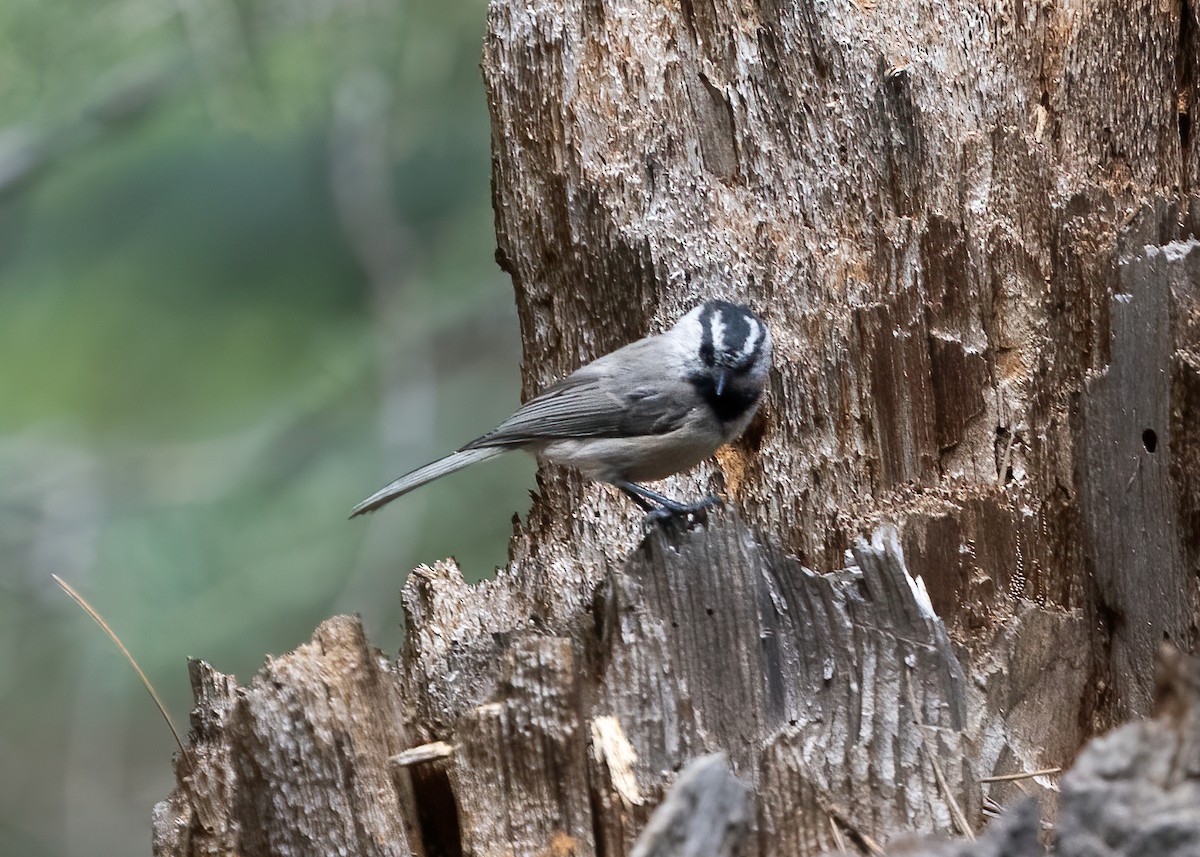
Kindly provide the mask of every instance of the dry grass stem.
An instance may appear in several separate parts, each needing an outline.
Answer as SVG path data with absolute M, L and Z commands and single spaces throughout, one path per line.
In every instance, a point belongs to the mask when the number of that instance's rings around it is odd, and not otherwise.
M 79 605 L 101 628 L 118 648 L 136 672 L 152 699 L 159 712 L 167 724 L 184 758 L 188 758 L 188 755 L 175 724 L 153 686 L 130 652 L 100 614 L 75 590 L 61 578 L 53 574 L 51 576 L 55 583 Z
M 1029 772 L 1022 772 L 1010 774 L 993 776 L 979 779 L 979 783 L 985 783 L 1014 782 L 1039 776 L 1060 774 L 1062 770 L 1060 767 L 1053 767 Z
M 836 821 L 830 816 L 829 821 L 836 848 L 839 853 L 846 853 L 845 842 L 840 829 Z

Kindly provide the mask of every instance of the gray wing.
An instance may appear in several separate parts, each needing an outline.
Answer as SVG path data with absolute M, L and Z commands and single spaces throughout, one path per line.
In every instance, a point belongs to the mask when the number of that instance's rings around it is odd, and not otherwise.
M 640 341 L 585 366 L 532 399 L 490 433 L 464 446 L 463 450 L 515 445 L 556 439 L 613 438 L 664 434 L 677 428 L 687 416 L 692 404 L 690 397 L 678 394 L 691 391 L 681 377 L 673 391 L 663 381 L 676 375 L 660 361 L 637 360 Z

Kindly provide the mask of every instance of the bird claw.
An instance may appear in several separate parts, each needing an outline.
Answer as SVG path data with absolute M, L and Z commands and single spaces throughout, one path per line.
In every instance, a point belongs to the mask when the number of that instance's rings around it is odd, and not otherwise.
M 708 513 L 710 509 L 725 507 L 723 502 L 718 496 L 708 496 L 695 503 L 689 504 L 673 504 L 669 506 L 664 505 L 649 511 L 643 519 L 643 525 L 648 531 L 656 526 L 667 526 L 678 523 L 686 525 L 692 523 L 703 524 L 707 523 Z

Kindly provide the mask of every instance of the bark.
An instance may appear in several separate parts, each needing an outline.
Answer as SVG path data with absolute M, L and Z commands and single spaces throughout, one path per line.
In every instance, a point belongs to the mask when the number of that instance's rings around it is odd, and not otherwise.
M 1084 700 L 1069 686 L 1058 701 L 1078 727 L 1048 737 L 1059 763 L 1092 731 L 1148 709 L 1147 657 L 1163 636 L 1191 645 L 1196 616 L 1196 470 L 1172 464 L 1194 458 L 1195 325 L 1185 330 L 1180 292 L 1193 293 L 1185 251 L 1154 261 L 1142 249 L 1192 235 L 1191 188 L 1198 167 L 1188 114 L 1196 56 L 1194 9 L 1176 4 L 1091 4 L 1087 11 L 1041 5 L 983 8 L 976 4 L 687 2 L 680 4 L 492 3 L 484 66 L 492 115 L 498 259 L 513 276 L 526 346 L 527 394 L 589 357 L 668 323 L 698 299 L 715 294 L 747 300 L 767 317 L 776 333 L 778 364 L 763 420 L 712 466 L 672 481 L 681 494 L 724 489 L 753 525 L 817 571 L 833 570 L 852 539 L 884 519 L 896 523 L 912 570 L 923 577 L 951 633 L 974 652 L 985 652 L 1033 607 L 1045 631 L 1087 654 Z M 542 471 L 542 497 L 514 548 L 514 566 L 530 594 L 524 613 L 552 620 L 580 609 L 604 556 L 632 547 L 636 533 L 622 499 L 561 472 Z
M 513 279 L 525 348 L 526 395 L 606 350 L 666 326 L 697 301 L 714 295 L 751 303 L 770 323 L 777 347 L 767 406 L 740 442 L 664 489 L 682 495 L 723 491 L 731 509 L 704 528 L 640 530 L 636 514 L 615 492 L 551 467 L 540 470 L 538 496 L 495 580 L 467 587 L 451 562 L 413 571 L 405 590 L 408 642 L 394 665 L 369 653 L 358 630 L 338 619 L 317 632 L 322 652 L 288 655 L 245 691 L 197 664 L 194 758 L 180 762 L 180 787 L 156 815 L 158 853 L 264 853 L 629 854 L 676 774 L 693 757 L 721 751 L 756 798 L 745 854 L 807 856 L 842 847 L 872 854 L 906 831 L 970 834 L 990 811 L 1031 791 L 1057 817 L 1056 779 L 986 782 L 990 777 L 1069 765 L 1088 737 L 1151 710 L 1153 653 L 1163 640 L 1194 646 L 1200 593 L 1200 262 L 1194 198 L 1200 163 L 1190 117 L 1199 56 L 1195 8 L 1181 2 L 1064 4 L 697 0 L 651 4 L 638 0 L 491 0 L 483 66 L 492 120 L 497 259 Z M 937 853 L 1026 855 L 1038 820 L 1024 809 L 985 839 Z M 1097 792 L 1096 803 L 1148 807 L 1119 792 Z M 295 659 L 324 666 L 279 671 Z M 1082 843 L 1073 854 L 1110 854 Z
M 196 702 L 192 715 L 192 734 L 187 754 L 176 761 L 181 786 L 154 809 L 154 853 L 202 855 L 247 854 L 320 854 L 405 855 L 413 853 L 413 835 L 418 827 L 410 778 L 397 776 L 389 758 L 408 745 L 391 666 L 367 645 L 359 621 L 341 616 L 323 623 L 310 642 L 285 657 L 270 659 L 247 689 L 198 660 L 191 663 L 191 679 Z

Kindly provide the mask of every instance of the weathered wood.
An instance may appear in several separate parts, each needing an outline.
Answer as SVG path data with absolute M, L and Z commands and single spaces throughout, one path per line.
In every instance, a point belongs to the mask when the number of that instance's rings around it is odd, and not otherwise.
M 198 661 L 192 667 L 197 696 L 190 757 L 179 764 L 180 788 L 156 809 L 155 853 L 393 853 L 421 855 L 570 855 L 702 852 L 680 830 L 708 837 L 721 830 L 727 852 L 806 856 L 848 845 L 868 854 L 912 828 L 953 833 L 958 813 L 978 820 L 983 772 L 1004 762 L 1021 767 L 1020 744 L 1003 736 L 1003 710 L 993 711 L 986 677 L 967 683 L 920 583 L 907 574 L 890 532 L 853 550 L 858 564 L 835 575 L 815 575 L 740 538 L 737 520 L 698 531 L 652 534 L 640 552 L 601 589 L 595 619 L 573 640 L 529 634 L 511 642 L 495 698 L 463 714 L 445 746 L 412 762 L 416 787 L 388 772 L 404 754 L 379 744 L 379 735 L 403 738 L 389 680 L 352 618 L 329 621 L 299 652 L 271 661 L 245 691 Z M 1160 721 L 1127 727 L 1092 745 L 1065 782 L 1058 852 L 1085 855 L 1185 854 L 1200 836 L 1200 660 L 1174 657 L 1160 681 Z M 679 777 L 680 800 L 648 822 L 640 778 L 659 796 L 674 770 L 703 748 L 723 745 L 741 755 L 746 787 L 720 786 L 709 805 L 692 787 L 709 776 Z M 974 844 L 921 845 L 918 854 L 945 857 L 1033 857 L 1038 815 L 1024 809 Z M 727 715 L 756 684 L 773 694 L 781 719 L 737 726 Z M 722 641 L 692 651 L 690 664 L 664 660 L 660 679 L 628 668 L 641 657 L 656 658 L 655 636 L 673 651 L 690 651 L 686 638 Z M 726 579 L 695 580 L 693 596 L 677 585 L 648 592 L 647 581 L 676 581 L 685 569 L 720 567 Z M 744 646 L 733 633 L 741 622 L 759 628 L 758 646 Z M 756 839 L 742 840 L 751 818 L 745 787 L 757 793 Z M 725 618 L 708 608 L 719 584 L 726 589 Z M 636 713 L 673 713 L 673 731 Z M 704 815 L 709 827 L 683 825 L 687 813 Z M 697 562 L 696 553 L 722 557 L 722 564 Z M 1096 851 L 1092 843 L 1101 834 L 1112 850 Z M 941 681 L 914 683 L 918 675 L 942 676 Z M 624 704 L 637 695 L 643 704 L 633 712 Z M 707 621 L 726 628 L 697 633 Z M 605 720 L 584 735 L 580 724 Z M 1025 786 L 1049 785 L 1039 776 Z
M 829 846 L 829 817 L 841 805 L 844 821 L 880 840 L 899 825 L 951 830 L 948 797 L 977 812 L 980 791 L 968 772 L 981 761 L 969 752 L 963 737 L 969 700 L 959 662 L 918 581 L 908 578 L 892 534 L 881 533 L 876 545 L 858 544 L 854 550 L 855 566 L 835 574 L 820 576 L 751 539 L 735 518 L 690 534 L 653 533 L 622 571 L 612 573 L 598 598 L 597 709 L 616 715 L 636 754 L 640 790 L 654 794 L 663 774 L 692 756 L 718 749 L 728 753 L 737 771 L 762 793 L 760 826 L 773 854 L 815 854 Z M 939 787 L 934 768 L 939 765 L 951 777 L 949 796 Z M 871 771 L 882 751 L 888 770 Z M 922 734 L 932 736 L 933 760 Z M 819 818 L 813 825 L 802 820 L 806 813 Z
M 1194 575 L 1200 575 L 1200 421 L 1196 415 L 1200 413 L 1200 254 L 1190 247 L 1178 262 L 1168 266 L 1171 295 L 1171 325 L 1172 337 L 1170 411 L 1170 474 L 1174 489 L 1180 539 L 1183 545 L 1186 568 Z M 1196 617 L 1197 610 L 1193 607 L 1193 623 L 1198 624 Z M 1195 38 L 1195 33 L 1189 33 L 1189 38 Z
M 462 715 L 455 728 L 456 752 L 449 773 L 462 827 L 464 852 L 481 857 L 545 853 L 589 857 L 594 854 L 588 780 L 586 719 L 579 706 L 578 676 L 569 640 L 551 637 L 533 637 L 516 640 L 507 656 L 497 698 Z
M 1067 765 L 1091 734 L 1148 710 L 1150 654 L 1163 636 L 1192 647 L 1200 621 L 1200 256 L 1188 242 L 1200 228 L 1200 158 L 1191 120 L 1200 53 L 1195 7 L 1175 0 L 1051 5 L 890 0 L 667 0 L 491 0 L 483 65 L 493 132 L 493 191 L 500 265 L 512 275 L 525 348 L 524 389 L 528 395 L 597 354 L 667 325 L 698 299 L 716 295 L 750 302 L 770 323 L 777 347 L 768 404 L 740 442 L 664 487 L 670 493 L 724 492 L 734 513 L 715 515 L 708 529 L 642 531 L 623 497 L 554 467 L 540 470 L 538 496 L 495 580 L 468 587 L 451 562 L 414 571 L 404 591 L 408 638 L 393 672 L 376 665 L 378 681 L 395 683 L 371 728 L 393 785 L 370 798 L 408 821 L 389 847 L 439 854 L 628 854 L 675 775 L 694 756 L 721 751 L 757 795 L 751 853 L 792 857 L 842 847 L 875 854 L 904 831 L 957 833 L 983 826 L 983 807 L 1036 791 L 1056 818 L 1053 780 L 982 782 L 988 777 Z M 264 828 L 296 821 L 296 795 L 334 831 L 337 800 L 310 791 L 334 762 L 321 742 L 295 767 L 295 729 L 326 710 L 308 672 L 278 672 L 270 679 L 241 694 L 217 676 L 195 684 L 210 713 L 196 721 L 200 768 L 158 812 L 160 854 L 210 853 L 248 841 L 289 853 L 293 834 Z M 951 854 L 1028 854 L 1027 810 L 976 845 L 946 845 Z M 456 748 L 450 757 L 396 769 L 386 761 L 403 750 L 440 740 Z
M 642 807 L 636 783 L 606 804 L 599 792 L 615 789 L 613 776 L 582 758 L 586 739 L 578 729 L 590 706 L 605 707 L 605 695 L 584 686 L 621 675 L 614 656 L 598 675 L 575 662 L 575 648 L 600 645 L 614 632 L 597 628 L 592 642 L 529 635 L 512 643 L 497 698 L 460 717 L 453 748 L 415 766 L 447 766 L 417 778 L 417 790 L 380 774 L 387 759 L 373 736 L 387 733 L 387 672 L 373 665 L 356 621 L 341 618 L 323 624 L 312 643 L 268 664 L 245 691 L 197 661 L 193 668 L 197 700 L 189 760 L 179 764 L 180 788 L 155 810 L 156 854 L 594 854 L 814 854 L 836 847 L 874 855 L 904 827 L 952 830 L 951 808 L 983 785 L 973 771 L 995 754 L 985 743 L 958 736 L 952 722 L 933 731 L 935 741 L 911 738 L 917 724 L 879 714 L 904 705 L 878 678 L 868 688 L 865 672 L 838 690 L 839 663 L 821 667 L 835 690 L 812 692 L 805 725 L 781 729 L 743 785 L 731 777 L 723 755 L 688 765 L 632 845 L 609 829 L 611 806 Z M 1130 725 L 1092 743 L 1065 779 L 1056 853 L 1091 857 L 1192 854 L 1200 844 L 1200 661 L 1167 649 L 1158 679 L 1159 720 Z M 856 545 L 857 566 L 828 577 L 798 569 L 792 584 L 825 606 L 826 620 L 800 609 L 795 626 L 817 638 L 843 625 L 852 650 L 877 649 L 862 660 L 875 675 L 897 672 L 898 661 L 918 673 L 922 657 L 944 662 L 951 696 L 977 711 L 987 709 L 958 679 L 939 624 L 884 533 L 875 545 Z M 1027 804 L 991 826 L 979 842 L 907 843 L 903 832 L 887 853 L 942 857 L 1032 857 L 1043 853 L 1036 810 Z M 664 576 L 692 561 L 687 552 L 729 550 L 732 526 L 649 540 L 643 551 L 670 548 L 652 562 Z M 614 715 L 591 732 L 592 756 L 637 762 L 632 747 L 616 750 L 625 740 Z M 845 758 L 834 753 L 822 706 L 843 726 L 857 719 L 859 731 Z M 725 567 L 765 582 L 759 596 L 775 591 L 782 577 L 758 558 Z M 883 760 L 896 767 L 908 793 L 880 797 L 869 789 L 890 779 L 869 769 Z M 777 621 L 804 599 L 781 592 L 759 603 Z M 716 701 L 678 698 L 670 710 L 693 713 L 700 728 Z M 707 647 L 712 666 L 738 658 L 736 645 Z M 695 605 L 674 615 L 697 622 L 706 613 L 703 583 Z M 698 730 L 694 743 L 738 745 L 737 738 Z M 854 617 L 873 614 L 891 618 L 879 628 L 855 627 Z M 630 623 L 621 636 L 635 642 L 645 621 Z M 863 732 L 867 709 L 878 716 L 871 735 Z M 620 574 L 636 572 L 643 559 L 635 558 Z M 753 819 L 758 837 L 746 839 Z
M 489 855 L 556 853 L 617 855 L 627 854 L 672 775 L 697 755 L 723 749 L 748 784 L 759 792 L 758 841 L 748 853 L 814 855 L 830 846 L 835 825 L 851 840 L 885 842 L 896 829 L 967 831 L 963 818 L 979 819 L 982 778 L 1004 763 L 1028 770 L 1040 759 L 1006 738 L 1002 695 L 985 696 L 986 680 L 967 683 L 956 653 L 920 582 L 907 574 L 894 531 L 880 530 L 873 544 L 855 544 L 853 566 L 821 576 L 750 536 L 735 515 L 715 516 L 705 529 L 656 528 L 624 565 L 613 567 L 568 638 L 527 630 L 473 652 L 474 638 L 447 638 L 434 655 L 411 628 L 406 677 L 420 676 L 423 686 L 404 686 L 407 713 L 434 710 L 422 695 L 443 705 L 445 750 L 407 766 L 417 786 L 405 817 L 423 832 L 407 840 L 434 853 Z M 295 824 L 276 795 L 309 795 L 327 749 L 299 739 L 312 728 L 283 718 L 303 716 L 328 689 L 297 668 L 281 668 L 310 654 L 305 650 L 270 664 L 246 695 L 229 686 L 222 697 L 243 698 L 238 715 L 210 738 L 234 745 L 232 760 L 213 766 L 227 781 L 225 802 L 240 811 L 238 841 L 271 824 Z M 458 587 L 449 565 L 415 574 L 406 589 L 421 592 L 434 612 L 421 614 L 429 628 L 451 627 L 463 601 L 436 598 L 427 590 L 434 579 Z M 477 700 L 452 691 L 500 644 L 495 678 Z M 255 780 L 249 782 L 237 758 L 252 757 Z M 163 843 L 163 853 L 192 853 L 182 843 Z M 270 721 L 283 730 L 275 743 L 263 725 Z M 389 747 L 386 764 L 393 764 L 405 747 Z M 425 655 L 445 669 L 419 668 Z M 316 757 L 297 766 L 297 753 Z
M 1084 384 L 1079 413 L 1081 503 L 1094 582 L 1098 590 L 1097 610 L 1111 633 L 1112 677 L 1118 697 L 1128 713 L 1148 710 L 1152 696 L 1154 653 L 1164 639 L 1189 641 L 1194 604 L 1184 563 L 1175 493 L 1170 478 L 1170 404 L 1171 400 L 1170 267 L 1186 265 L 1187 256 L 1200 253 L 1200 241 L 1137 249 L 1118 263 L 1118 280 L 1109 311 L 1112 334 L 1107 366 Z
M 857 565 L 835 575 L 819 576 L 751 538 L 734 516 L 694 531 L 654 530 L 624 566 L 613 568 L 597 592 L 592 613 L 575 626 L 574 640 L 583 654 L 580 721 L 614 717 L 635 757 L 632 767 L 638 794 L 660 794 L 665 776 L 697 754 L 723 749 L 752 784 L 771 776 L 763 823 L 790 828 L 798 813 L 811 812 L 823 818 L 813 841 L 795 853 L 814 853 L 826 845 L 827 819 L 837 804 L 844 807 L 842 820 L 882 839 L 898 824 L 951 830 L 951 805 L 962 804 L 976 817 L 981 793 L 976 782 L 1001 760 L 1036 767 L 1038 756 L 1006 743 L 1000 710 L 987 708 L 965 684 L 961 666 L 919 583 L 907 575 L 893 534 L 854 548 Z M 489 656 L 495 641 L 480 641 L 482 651 L 471 651 L 472 637 L 447 636 L 434 662 L 441 665 L 450 650 L 465 668 L 417 669 L 423 686 L 410 687 L 405 697 L 450 700 L 472 666 Z M 604 795 L 593 805 L 594 822 L 608 854 L 627 853 L 638 826 L 627 822 L 645 812 L 612 794 L 611 783 L 592 772 L 591 793 Z M 433 598 L 429 581 L 445 579 L 453 592 L 459 586 L 448 565 L 416 575 L 407 590 L 422 592 L 421 618 L 430 628 L 452 629 L 463 612 L 460 600 Z M 474 736 L 480 717 L 490 723 L 502 716 L 491 697 L 482 696 L 459 710 L 446 709 L 439 719 L 459 719 Z M 514 735 L 507 750 L 496 731 L 475 742 L 494 757 L 480 767 L 509 771 L 515 765 L 496 761 L 525 745 Z M 517 826 L 537 813 L 522 806 L 514 816 L 497 794 L 487 794 L 490 823 Z M 561 734 L 552 769 L 577 770 L 578 736 Z M 867 790 L 854 787 L 871 765 L 872 747 L 891 747 L 889 769 L 871 773 Z M 569 825 L 560 820 L 535 825 L 542 848 Z M 990 736 L 975 749 L 964 738 L 968 708 L 975 712 L 972 726 Z M 807 800 L 797 799 L 785 785 L 799 778 L 814 779 Z M 556 659 L 562 682 L 569 677 L 564 649 Z M 511 680 L 500 679 L 498 697 L 509 701 Z M 515 794 L 537 794 L 539 788 L 527 782 Z M 535 753 L 544 753 L 550 738 L 537 740 Z M 892 801 L 880 800 L 879 790 L 892 790 Z M 483 775 L 479 782 L 494 788 L 495 778 Z M 419 665 L 418 646 L 406 650 Z
M 1152 627 L 1136 627 L 1115 589 L 1133 595 L 1140 574 L 1111 579 L 1141 530 L 1116 525 L 1115 472 L 1136 459 L 1111 455 L 1110 439 L 1140 444 L 1143 426 L 1130 438 L 1106 405 L 1152 353 L 1158 367 L 1187 341 L 1166 326 L 1161 285 L 1151 301 L 1157 332 L 1131 326 L 1116 269 L 1120 256 L 1189 234 L 1173 189 L 1194 184 L 1195 141 L 1184 135 L 1174 88 L 1189 97 L 1197 53 L 1191 6 L 1102 3 L 1082 15 L 1056 6 L 850 2 L 757 3 L 740 0 L 671 3 L 493 0 L 483 66 L 492 116 L 498 260 L 513 277 L 526 349 L 525 390 L 530 393 L 599 352 L 666 324 L 698 298 L 715 294 L 751 301 L 777 332 L 777 365 L 763 422 L 713 466 L 673 479 L 669 489 L 687 494 L 728 487 L 748 521 L 818 572 L 832 571 L 855 535 L 891 519 L 947 625 L 989 671 L 992 639 L 1033 604 L 1073 634 L 1080 616 L 1109 625 L 1103 640 L 1086 641 L 1089 692 L 1081 700 L 1073 682 L 1052 705 L 1075 710 L 1047 743 L 1074 747 L 1090 731 L 1147 708 L 1146 684 L 1133 667 L 1165 632 L 1187 646 L 1195 633 L 1196 574 L 1180 576 L 1185 530 L 1169 522 L 1173 451 L 1161 428 L 1154 476 L 1131 492 L 1131 521 L 1153 521 L 1135 567 L 1160 567 L 1187 594 Z M 514 545 L 513 589 L 542 593 L 528 611 L 549 624 L 580 609 L 607 556 L 630 550 L 637 535 L 619 498 L 554 469 L 539 474 L 540 498 Z M 1175 383 L 1138 389 L 1159 416 L 1173 411 L 1195 373 L 1176 357 Z
M 1129 724 L 1091 742 L 1063 778 L 1061 812 L 1054 835 L 1054 854 L 1069 857 L 1183 857 L 1200 853 L 1200 658 L 1184 656 L 1173 647 L 1165 644 L 1159 652 L 1157 682 L 1158 712 L 1155 720 Z M 991 825 L 977 842 L 922 840 L 900 844 L 888 854 L 909 857 L 1041 857 L 1047 851 L 1038 839 L 1041 826 L 1035 801 L 1025 799 Z
M 398 710 L 395 679 L 387 662 L 367 644 L 359 621 L 341 616 L 322 623 L 312 641 L 286 656 L 271 659 L 245 689 L 199 660 L 190 664 L 195 701 L 188 758 L 176 760 L 181 787 L 155 809 L 155 853 L 164 855 L 305 854 L 424 855 L 417 827 L 417 806 L 407 774 L 395 772 L 388 759 L 408 744 Z

